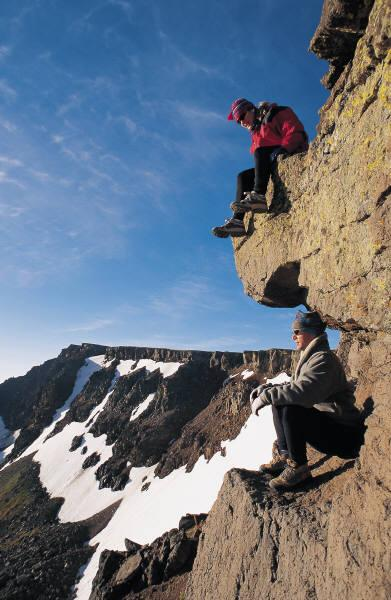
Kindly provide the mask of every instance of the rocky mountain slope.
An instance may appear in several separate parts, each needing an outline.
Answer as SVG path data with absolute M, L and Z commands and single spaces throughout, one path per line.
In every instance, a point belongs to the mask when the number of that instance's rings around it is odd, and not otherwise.
M 184 514 L 208 511 L 216 497 L 225 473 L 233 466 L 255 468 L 259 460 L 269 457 L 271 441 L 271 415 L 264 417 L 261 428 L 250 415 L 248 397 L 254 384 L 247 377 L 256 371 L 259 378 L 269 377 L 292 368 L 292 351 L 276 350 L 240 353 L 200 352 L 128 347 L 113 348 L 84 344 L 63 350 L 59 357 L 32 369 L 27 375 L 9 380 L 0 385 L 2 419 L 8 428 L 18 427 L 20 435 L 7 435 L 8 447 L 3 450 L 3 468 L 0 473 L 0 514 L 2 521 L 0 532 L 0 594 L 11 598 L 88 599 L 92 592 L 94 598 L 146 598 L 150 592 L 162 600 L 183 593 L 196 553 L 201 524 L 206 515 L 180 519 Z M 253 450 L 255 439 L 259 448 L 259 457 Z
M 332 63 L 325 82 L 331 91 L 329 99 L 321 110 L 318 134 L 308 153 L 281 160 L 274 175 L 274 188 L 268 192 L 273 214 L 247 217 L 248 237 L 233 242 L 237 270 L 247 294 L 259 302 L 273 307 L 292 306 L 302 302 L 319 311 L 330 325 L 337 326 L 344 332 L 339 352 L 351 377 L 355 379 L 357 400 L 367 413 L 365 443 L 357 461 L 323 460 L 314 486 L 280 498 L 272 495 L 263 481 L 247 472 L 233 471 L 228 474 L 206 524 L 186 594 L 191 600 L 223 598 L 227 600 L 301 598 L 306 599 L 391 598 L 391 474 L 389 457 L 391 433 L 390 402 L 391 377 L 390 264 L 390 126 L 391 122 L 390 23 L 390 4 L 382 0 L 369 1 L 325 0 L 320 24 L 311 43 L 313 52 Z M 319 465 L 320 457 L 313 454 L 312 461 Z

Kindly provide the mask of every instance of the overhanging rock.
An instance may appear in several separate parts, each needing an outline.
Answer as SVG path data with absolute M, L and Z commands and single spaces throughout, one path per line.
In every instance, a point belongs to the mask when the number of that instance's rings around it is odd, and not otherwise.
M 272 207 L 272 213 L 247 216 L 245 223 L 250 236 L 233 240 L 237 271 L 247 294 L 267 306 L 289 307 L 303 303 L 321 312 L 328 322 L 346 330 L 391 331 L 390 231 L 390 203 L 391 181 L 389 176 L 390 154 L 391 90 L 390 57 L 385 39 L 390 37 L 390 27 L 386 3 L 378 0 L 373 7 L 365 35 L 358 41 L 353 61 L 348 65 L 322 110 L 318 136 L 311 145 L 309 152 L 279 160 L 274 179 L 274 190 L 269 190 L 268 200 Z

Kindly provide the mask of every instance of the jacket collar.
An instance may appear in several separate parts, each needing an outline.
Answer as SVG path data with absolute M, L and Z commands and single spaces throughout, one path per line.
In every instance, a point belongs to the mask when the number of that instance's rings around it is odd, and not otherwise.
M 273 110 L 278 105 L 275 103 L 268 103 L 265 107 L 264 105 L 262 112 L 261 111 L 260 107 L 257 107 L 255 113 L 255 119 L 253 127 L 253 131 L 259 129 L 263 124 L 267 123 Z
M 331 350 L 330 348 L 327 335 L 328 334 L 324 333 L 312 340 L 305 350 L 301 351 L 300 358 L 295 371 L 295 376 L 296 378 L 303 364 L 308 360 L 310 356 L 316 352 L 325 351 Z

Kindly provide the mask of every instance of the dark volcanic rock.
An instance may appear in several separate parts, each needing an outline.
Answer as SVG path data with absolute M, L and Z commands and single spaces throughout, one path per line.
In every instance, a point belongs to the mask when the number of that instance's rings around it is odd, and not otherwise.
M 353 58 L 358 40 L 363 36 L 368 23 L 368 19 L 374 0 L 325 0 L 319 25 L 311 41 L 310 49 L 318 56 L 330 62 L 330 69 L 323 82 L 327 88 L 331 88 L 337 80 L 347 63 Z
M 74 436 L 73 441 L 72 439 L 71 445 L 69 449 L 69 451 L 73 452 L 74 451 L 80 447 L 83 444 L 84 440 L 84 435 L 76 435 L 78 436 Z
M 72 596 L 71 588 L 75 583 L 77 574 L 81 566 L 87 562 L 94 550 L 85 544 L 89 537 L 87 526 L 76 523 L 59 523 L 57 516 L 61 503 L 61 499 L 50 499 L 39 481 L 39 465 L 33 463 L 31 457 L 27 457 L 9 466 L 0 473 L 0 597 L 9 600 L 70 600 Z
M 100 459 L 100 454 L 96 452 L 93 452 L 92 454 L 87 457 L 84 461 L 81 468 L 85 469 L 89 468 L 99 463 Z
M 129 555 L 134 554 L 142 547 L 141 545 L 126 538 L 125 539 L 125 544 L 126 550 L 128 554 L 126 555 L 131 556 Z
M 134 408 L 138 406 L 149 394 L 156 392 L 163 378 L 159 370 L 149 373 L 145 368 L 141 368 L 120 378 L 115 387 L 104 409 L 98 416 L 89 431 L 96 436 L 107 434 L 107 444 L 111 444 L 115 442 L 121 434 L 123 430 L 127 425 L 131 414 Z
M 190 350 L 177 350 L 161 348 L 133 347 L 131 346 L 109 347 L 106 354 L 108 359 L 127 360 L 151 359 L 157 362 L 161 361 L 166 362 L 179 362 L 200 361 L 202 362 L 209 361 L 211 366 L 221 366 L 222 369 L 232 368 L 242 363 L 243 357 L 242 353 L 228 352 L 214 352 Z
M 159 592 L 159 585 L 187 572 L 191 569 L 197 550 L 198 541 L 205 515 L 192 515 L 193 524 L 197 523 L 196 527 L 184 529 L 174 529 L 164 534 L 150 545 L 140 546 L 126 539 L 128 552 L 104 551 L 101 556 L 99 569 L 93 583 L 93 592 L 89 600 L 112 600 L 125 598 L 137 598 L 139 593 L 144 590 L 149 590 L 154 595 Z

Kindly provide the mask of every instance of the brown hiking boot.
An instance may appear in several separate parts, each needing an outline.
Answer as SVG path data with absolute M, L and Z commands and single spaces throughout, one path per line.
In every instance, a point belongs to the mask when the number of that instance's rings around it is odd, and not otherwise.
M 268 473 L 274 475 L 281 473 L 285 468 L 287 466 L 287 462 L 288 456 L 283 454 L 275 453 L 269 463 L 261 464 L 258 470 L 262 473 Z
M 275 490 L 286 490 L 296 486 L 297 485 L 302 482 L 313 478 L 307 462 L 306 464 L 299 465 L 294 461 L 288 458 L 286 463 L 286 467 L 280 475 L 269 482 L 270 487 Z

